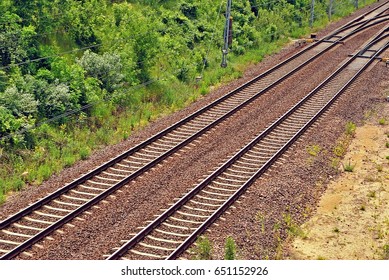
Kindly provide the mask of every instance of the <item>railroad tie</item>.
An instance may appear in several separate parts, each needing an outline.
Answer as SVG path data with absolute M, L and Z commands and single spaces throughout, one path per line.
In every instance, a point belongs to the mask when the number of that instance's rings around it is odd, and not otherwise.
M 169 248 L 158 246 L 148 244 L 143 242 L 139 242 L 138 244 L 144 247 L 158 250 L 169 251 L 173 251 L 176 249 L 172 248 Z
M 148 238 L 152 240 L 163 242 L 174 244 L 181 244 L 182 242 L 180 241 L 170 240 L 162 238 L 155 237 L 150 234 L 146 236 Z
M 6 230 L 2 230 L 3 233 L 13 236 L 23 237 L 27 238 L 31 238 L 33 236 L 31 235 L 24 234 L 18 233 L 17 233 L 10 231 Z
M 141 252 L 133 249 L 132 249 L 129 251 L 137 255 L 145 256 L 154 258 L 163 259 L 167 257 L 168 256 L 163 256 L 154 254 Z
M 24 219 L 32 222 L 40 223 L 50 225 L 54 223 L 55 222 L 50 222 L 41 220 L 35 219 L 28 217 L 24 217 Z

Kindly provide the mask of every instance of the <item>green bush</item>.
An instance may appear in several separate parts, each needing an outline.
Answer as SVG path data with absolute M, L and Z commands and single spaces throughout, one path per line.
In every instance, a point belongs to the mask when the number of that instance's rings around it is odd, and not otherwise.
M 347 135 L 351 135 L 351 136 L 355 134 L 356 128 L 356 124 L 352 122 L 347 122 L 346 125 L 346 133 Z
M 195 250 L 195 258 L 199 260 L 211 260 L 212 258 L 212 246 L 209 240 L 206 236 L 200 236 L 197 240 L 197 244 Z
M 83 160 L 87 159 L 90 155 L 91 151 L 89 147 L 82 147 L 80 150 L 79 154 L 81 159 Z
M 236 245 L 234 240 L 232 237 L 228 237 L 226 240 L 225 245 L 225 252 L 224 259 L 227 260 L 235 260 L 236 258 Z

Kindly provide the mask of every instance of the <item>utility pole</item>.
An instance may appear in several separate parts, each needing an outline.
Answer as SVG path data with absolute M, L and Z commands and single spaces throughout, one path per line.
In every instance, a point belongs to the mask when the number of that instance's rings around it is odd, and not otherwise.
M 314 8 L 315 2 L 316 1 L 312 0 L 311 5 L 310 21 L 310 26 L 312 29 L 314 18 Z
M 222 60 L 221 67 L 225 68 L 227 65 L 227 57 L 229 46 L 231 42 L 232 38 L 232 28 L 231 23 L 232 25 L 231 16 L 231 8 L 232 0 L 227 0 L 227 4 L 226 11 L 225 15 L 226 19 L 224 31 L 224 45 L 222 51 Z
M 333 4 L 333 0 L 330 0 L 329 7 L 329 21 L 331 21 L 332 16 Z

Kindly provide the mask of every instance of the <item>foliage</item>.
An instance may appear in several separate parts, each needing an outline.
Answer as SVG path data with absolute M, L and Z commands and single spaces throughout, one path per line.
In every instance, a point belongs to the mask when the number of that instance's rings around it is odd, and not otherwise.
M 212 246 L 209 240 L 206 236 L 201 236 L 197 239 L 196 246 L 194 254 L 195 252 L 195 258 L 199 260 L 211 260 L 212 258 Z
M 37 50 L 37 43 L 34 39 L 35 31 L 35 27 L 31 25 L 23 26 L 21 24 L 22 20 L 23 19 L 16 14 L 6 10 L 4 14 L 2 10 L 2 17 L 0 21 L 0 65 L 6 66 L 12 63 L 18 63 L 28 58 L 36 56 Z
M 225 244 L 225 254 L 224 259 L 227 260 L 235 260 L 236 258 L 236 246 L 235 242 L 233 238 L 229 236 L 230 237 L 227 237 Z
M 81 59 L 77 61 L 85 70 L 88 75 L 101 81 L 102 87 L 106 89 L 107 91 L 112 92 L 120 86 L 121 86 L 124 78 L 124 76 L 121 72 L 123 67 L 119 56 L 115 54 L 103 53 L 105 54 L 101 55 L 94 53 L 89 50 L 86 50 L 83 55 Z
M 342 163 L 344 171 L 349 172 L 353 172 L 354 168 L 355 168 L 355 164 L 351 164 L 350 161 L 346 164 L 344 164 Z
M 5 90 L 4 93 L 0 93 L 0 104 L 6 108 L 16 117 L 20 117 L 32 115 L 36 114 L 37 112 L 38 103 L 35 99 L 33 95 L 27 92 L 21 91 L 18 90 L 14 84 Z
M 356 124 L 352 122 L 347 122 L 346 125 L 346 134 L 351 136 L 355 135 L 356 128 Z
M 307 146 L 307 150 L 310 155 L 313 156 L 317 156 L 320 152 L 323 149 L 318 145 L 309 145 L 311 146 Z
M 220 53 L 224 20 L 223 16 L 224 6 L 209 0 L 164 1 L 138 0 L 118 1 L 96 0 L 56 0 L 14 1 L 0 1 L 0 114 L 0 202 L 9 191 L 21 189 L 24 184 L 38 184 L 63 168 L 70 166 L 80 159 L 86 159 L 93 150 L 101 146 L 128 138 L 132 131 L 140 128 L 159 115 L 175 111 L 209 92 L 210 88 L 230 79 L 242 76 L 244 66 L 261 61 L 263 57 L 280 49 L 290 37 L 297 38 L 309 32 L 309 0 L 282 0 L 278 1 L 256 0 L 234 1 L 232 6 L 233 28 L 233 43 L 228 56 L 229 68 L 220 68 Z M 329 22 L 326 16 L 327 1 L 319 1 L 315 7 L 315 29 Z M 351 2 L 342 0 L 334 9 L 333 20 L 354 10 Z M 23 179 L 21 184 L 21 174 L 27 174 Z

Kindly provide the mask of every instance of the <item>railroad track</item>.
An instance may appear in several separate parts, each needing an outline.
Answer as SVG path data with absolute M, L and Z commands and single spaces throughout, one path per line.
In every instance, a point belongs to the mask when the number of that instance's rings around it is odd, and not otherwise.
M 198 111 L 133 148 L 60 189 L 4 220 L 0 224 L 0 259 L 11 259 L 54 231 L 58 229 L 91 207 L 121 188 L 128 183 L 188 144 L 269 90 L 341 42 L 363 30 L 389 19 L 387 12 L 389 4 L 385 3 L 372 12 L 368 13 L 334 32 L 330 35 L 306 48 L 295 55 Z
M 185 195 L 153 221 L 109 256 L 107 260 L 118 259 L 176 259 L 215 221 L 246 191 L 248 187 L 272 165 L 333 103 L 358 76 L 384 51 L 389 48 L 389 28 L 387 25 L 373 40 L 340 66 L 337 70 L 294 106 L 213 173 Z

